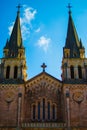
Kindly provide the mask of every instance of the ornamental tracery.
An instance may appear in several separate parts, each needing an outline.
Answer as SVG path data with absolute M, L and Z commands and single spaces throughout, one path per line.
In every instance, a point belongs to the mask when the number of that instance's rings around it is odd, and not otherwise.
M 61 90 L 60 84 L 59 86 L 55 86 L 54 84 L 52 85 L 47 82 L 40 82 L 37 84 L 32 85 L 34 86 L 29 85 L 25 87 L 25 93 L 27 97 L 31 97 L 32 99 L 33 96 L 37 96 L 37 94 L 42 95 L 43 96 L 48 94 L 48 93 L 52 96 L 53 94 L 56 98 L 56 95 L 58 95 L 58 91 L 62 91 Z

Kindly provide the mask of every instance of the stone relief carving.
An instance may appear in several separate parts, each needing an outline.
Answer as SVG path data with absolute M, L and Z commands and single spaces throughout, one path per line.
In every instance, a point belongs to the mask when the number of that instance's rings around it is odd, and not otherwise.
M 74 93 L 73 94 L 73 100 L 79 104 L 84 100 L 84 96 L 83 92 L 79 91 L 78 91 Z

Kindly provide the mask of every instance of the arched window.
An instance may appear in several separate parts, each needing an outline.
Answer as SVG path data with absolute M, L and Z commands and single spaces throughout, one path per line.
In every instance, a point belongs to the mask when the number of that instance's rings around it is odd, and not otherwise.
M 10 75 L 10 66 L 7 66 L 6 71 L 6 79 L 9 79 Z
M 33 120 L 35 120 L 36 110 L 36 106 L 34 104 L 33 106 Z
M 53 120 L 55 120 L 55 105 L 53 105 L 52 108 Z
M 38 120 L 40 120 L 40 102 L 38 102 Z
M 43 99 L 43 120 L 45 120 L 45 99 Z
M 81 66 L 78 66 L 78 76 L 81 80 L 82 78 L 82 70 Z
M 50 120 L 50 102 L 48 102 L 48 120 Z
M 17 77 L 18 71 L 18 67 L 16 65 L 14 68 L 14 79 L 18 78 Z
M 72 66 L 70 66 L 71 78 L 72 79 L 74 79 L 74 67 Z

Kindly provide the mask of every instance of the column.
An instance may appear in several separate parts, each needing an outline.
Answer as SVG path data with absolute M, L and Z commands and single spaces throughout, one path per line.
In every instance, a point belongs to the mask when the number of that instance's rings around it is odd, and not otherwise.
M 6 66 L 4 66 L 4 78 L 6 78 Z
M 67 79 L 70 79 L 71 78 L 70 71 L 70 67 L 67 67 Z
M 14 66 L 10 66 L 10 74 L 9 78 L 12 78 L 10 79 L 14 78 Z
M 67 116 L 67 129 L 70 130 L 70 100 L 69 102 L 70 98 L 69 100 L 70 93 L 69 95 L 69 90 L 66 90 L 66 104 Z
M 84 67 L 82 67 L 82 78 L 86 79 L 86 68 Z
M 22 97 L 22 93 L 18 93 L 18 120 L 17 124 L 18 128 L 20 127 L 21 119 L 21 103 Z
M 77 64 L 74 68 L 74 73 L 75 79 L 78 79 L 78 68 Z

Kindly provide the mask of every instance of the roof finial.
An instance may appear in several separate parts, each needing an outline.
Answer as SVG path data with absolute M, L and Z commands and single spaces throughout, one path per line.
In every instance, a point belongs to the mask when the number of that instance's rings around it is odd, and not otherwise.
M 22 7 L 19 3 L 18 6 L 16 6 L 18 9 L 17 13 L 18 12 L 19 14 L 20 10 L 21 6 Z
M 70 3 L 69 2 L 67 7 L 69 10 L 69 14 L 71 14 L 71 9 L 72 7 Z
M 45 72 L 45 68 L 48 66 L 44 63 L 40 66 L 43 68 L 43 72 Z

